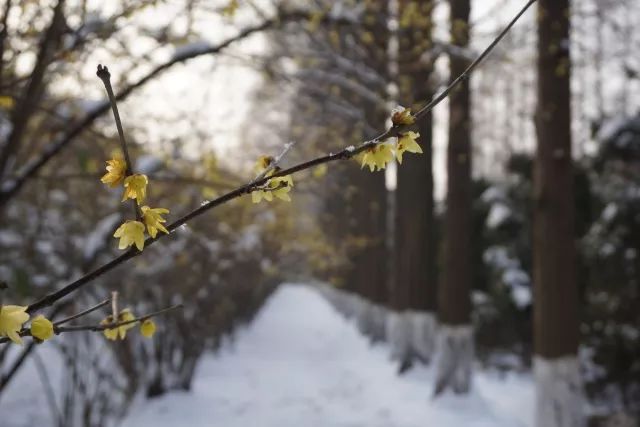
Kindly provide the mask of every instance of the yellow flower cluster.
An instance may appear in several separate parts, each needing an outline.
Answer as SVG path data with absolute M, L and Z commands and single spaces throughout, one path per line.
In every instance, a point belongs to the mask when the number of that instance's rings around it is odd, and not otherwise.
M 113 236 L 120 239 L 118 249 L 125 249 L 134 245 L 139 251 L 143 250 L 145 242 L 145 227 L 147 232 L 152 238 L 156 238 L 158 231 L 165 233 L 169 232 L 163 224 L 167 221 L 161 216 L 169 213 L 169 210 L 164 208 L 152 208 L 148 206 L 143 206 L 140 208 L 141 216 L 141 221 L 137 220 L 129 220 L 120 225 Z M 103 183 L 113 188 L 123 184 L 124 190 L 122 201 L 133 199 L 138 207 L 145 201 L 147 195 L 148 177 L 143 174 L 134 174 L 127 176 L 127 166 L 125 160 L 119 157 L 114 157 L 106 162 L 106 174 L 100 179 Z
M 107 328 L 103 330 L 103 333 L 106 338 L 113 341 L 125 339 L 127 332 L 135 326 L 141 320 L 137 320 L 129 308 L 127 308 L 120 311 L 115 320 L 113 315 L 108 316 L 100 322 L 101 326 L 119 325 L 112 328 Z M 140 325 L 140 331 L 143 336 L 150 339 L 156 331 L 156 324 L 150 319 L 144 319 Z
M 253 203 L 258 203 L 263 199 L 269 202 L 274 201 L 274 196 L 281 200 L 290 202 L 291 198 L 289 194 L 294 185 L 291 175 L 285 175 L 287 176 L 275 177 L 271 179 L 260 189 L 253 190 L 251 194 Z M 272 157 L 265 156 L 261 156 L 256 163 L 255 169 L 258 173 L 270 167 L 274 160 Z M 268 176 L 272 175 L 278 171 L 278 167 L 266 175 Z
M 274 201 L 274 196 L 284 201 L 290 202 L 291 199 L 288 193 L 290 192 L 293 186 L 293 181 L 291 175 L 286 176 L 271 178 L 266 185 L 264 190 L 254 190 L 252 193 L 252 199 L 253 203 L 258 203 L 263 199 L 269 202 Z
M 29 315 L 26 311 L 28 306 L 4 305 L 0 307 L 0 336 L 7 337 L 13 342 L 17 344 L 22 344 L 23 326 L 29 319 Z M 32 320 L 29 332 L 24 331 L 40 341 L 44 341 L 50 339 L 54 334 L 54 328 L 52 323 L 42 315 L 38 315 Z
M 421 134 L 411 131 L 400 133 L 394 147 L 391 143 L 383 142 L 371 146 L 360 154 L 359 159 L 362 167 L 368 166 L 371 172 L 385 169 L 387 164 L 395 157 L 401 165 L 403 158 L 403 154 L 407 152 L 419 154 L 424 152 L 416 140 Z M 413 124 L 416 120 L 409 109 L 401 108 L 394 110 L 392 114 L 392 122 L 394 126 L 409 125 Z
M 393 159 L 393 152 L 390 144 L 386 143 L 380 143 L 373 146 L 364 151 L 361 157 L 361 167 L 368 166 L 371 172 L 375 170 L 380 170 L 385 169 L 387 163 Z

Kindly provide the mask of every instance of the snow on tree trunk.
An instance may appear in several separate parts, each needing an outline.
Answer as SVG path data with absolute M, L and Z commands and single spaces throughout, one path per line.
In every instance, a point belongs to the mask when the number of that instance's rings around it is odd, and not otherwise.
M 534 359 L 534 372 L 536 384 L 536 426 L 543 427 L 581 427 L 585 425 L 585 421 L 583 413 L 583 398 L 579 364 L 577 357 L 570 356 L 557 359 L 546 359 L 537 355 Z
M 467 393 L 471 385 L 471 380 L 472 364 L 474 355 L 473 332 L 471 325 L 464 325 L 456 326 L 442 325 L 439 330 L 437 347 L 438 351 L 436 384 L 434 392 L 434 395 L 438 395 L 449 387 L 456 393 Z

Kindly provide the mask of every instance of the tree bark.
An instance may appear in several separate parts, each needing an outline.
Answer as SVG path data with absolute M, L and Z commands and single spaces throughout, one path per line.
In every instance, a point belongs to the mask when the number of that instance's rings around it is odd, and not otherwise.
M 537 392 L 537 425 L 548 427 L 574 427 L 584 425 L 579 406 L 581 391 L 577 360 L 578 340 L 578 296 L 576 280 L 576 261 L 571 141 L 570 80 L 570 15 L 569 0 L 541 0 L 538 4 L 538 103 L 536 115 L 537 147 L 535 160 L 533 206 L 534 212 L 533 249 L 535 369 Z
M 354 177 L 360 188 L 359 198 L 356 204 L 356 220 L 367 228 L 362 230 L 362 235 L 366 236 L 368 243 L 361 253 L 355 255 L 353 277 L 364 300 L 358 321 L 361 331 L 375 341 L 383 339 L 385 334 L 383 315 L 381 308 L 388 300 L 387 283 L 388 271 L 388 258 L 386 248 L 387 220 L 388 210 L 385 172 L 377 172 L 372 176 L 368 171 L 353 170 L 358 176 Z M 376 71 L 378 75 L 388 78 L 388 47 L 390 35 L 388 24 L 389 16 L 389 0 L 378 0 L 366 3 L 363 18 L 364 30 L 372 34 L 372 42 L 364 44 L 367 54 L 365 64 Z M 366 103 L 363 108 L 368 121 L 380 128 L 384 126 L 389 113 L 386 109 L 374 104 Z M 383 99 L 387 99 L 387 92 L 380 94 Z M 368 139 L 374 135 L 366 135 Z
M 449 100 L 449 118 L 447 160 L 447 177 L 446 214 L 444 220 L 443 273 L 442 285 L 438 293 L 438 308 L 439 320 L 442 326 L 439 339 L 439 343 L 451 343 L 446 350 L 441 347 L 436 384 L 436 395 L 450 387 L 457 393 L 467 393 L 470 387 L 473 346 L 470 320 L 471 250 L 471 148 L 470 89 L 468 79 L 459 85 L 451 94 Z M 464 48 L 468 47 L 470 4 L 470 0 L 451 0 L 451 40 L 454 45 Z M 463 73 L 467 65 L 466 60 L 456 57 L 450 57 L 451 80 Z
M 427 363 L 431 359 L 434 341 L 436 297 L 435 274 L 435 245 L 433 219 L 432 122 L 432 117 L 429 113 L 417 125 L 421 137 L 417 140 L 423 151 L 423 155 L 405 155 L 397 173 L 397 187 L 395 191 L 394 257 L 395 265 L 392 305 L 398 316 L 403 316 L 402 320 L 394 318 L 393 322 L 400 323 L 389 328 L 392 333 L 401 335 L 392 340 L 402 348 L 396 348 L 394 356 L 404 363 L 410 363 L 415 357 Z M 432 19 L 433 1 L 400 0 L 399 4 L 398 57 L 398 71 L 399 103 L 415 112 L 421 106 L 417 103 L 433 98 L 433 91 L 429 83 L 434 63 L 425 61 L 421 56 L 432 47 Z M 409 340 L 402 345 L 402 339 Z M 401 327 L 409 330 L 400 331 Z

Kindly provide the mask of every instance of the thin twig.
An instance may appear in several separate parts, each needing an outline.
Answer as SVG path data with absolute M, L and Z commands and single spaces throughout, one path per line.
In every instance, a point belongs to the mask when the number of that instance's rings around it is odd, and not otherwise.
M 76 325 L 57 328 L 53 331 L 57 334 L 69 332 L 88 331 L 102 331 L 116 328 L 139 322 L 142 322 L 146 320 L 166 313 L 176 309 L 183 308 L 183 304 L 177 304 L 172 306 L 171 306 L 130 320 L 102 325 Z
M 118 309 L 118 292 L 116 291 L 112 291 L 111 296 L 112 320 L 113 318 L 114 322 L 118 317 L 119 310 Z
M 98 304 L 83 311 L 76 314 L 60 320 L 54 323 L 54 327 L 57 327 L 76 319 L 87 315 L 107 305 L 111 302 L 111 299 L 106 299 Z
M 133 168 L 126 141 L 117 105 L 117 103 L 110 80 L 110 73 L 107 67 L 100 64 L 98 64 L 96 75 L 100 78 L 104 85 L 108 95 L 109 102 L 113 112 L 116 125 L 126 165 L 126 176 L 130 176 L 134 174 Z M 137 199 L 133 199 L 133 206 L 135 215 L 137 220 L 141 220 L 142 216 L 139 204 Z
M 244 39 L 256 33 L 284 26 L 285 24 L 302 20 L 309 19 L 311 15 L 308 11 L 281 11 L 278 15 L 271 19 L 244 29 L 237 34 L 217 44 L 198 50 L 194 49 L 179 55 L 175 55 L 165 63 L 158 65 L 137 81 L 131 84 L 116 95 L 116 100 L 121 101 L 153 79 L 175 65 L 201 56 L 219 53 L 234 43 Z M 91 111 L 79 122 L 68 131 L 43 149 L 40 155 L 31 160 L 22 168 L 14 179 L 0 191 L 0 206 L 5 204 L 21 190 L 25 183 L 56 155 L 67 146 L 90 125 L 106 112 L 109 108 L 109 103 L 104 103 Z M 324 16 L 321 22 L 343 25 L 350 25 L 355 24 L 351 19 L 336 17 Z
M 104 84 L 107 93 L 114 117 L 123 153 L 127 168 L 126 171 L 127 175 L 131 175 L 133 173 L 131 160 L 128 151 L 128 149 L 117 105 L 116 100 L 110 80 L 110 73 L 107 67 L 100 64 L 99 63 L 96 74 Z
M 349 159 L 362 152 L 389 138 L 397 136 L 412 127 L 405 125 L 395 125 L 375 138 L 365 142 L 358 147 L 348 147 L 336 153 L 332 153 L 279 171 L 268 177 L 252 181 L 202 205 L 170 224 L 167 228 L 170 232 L 191 220 L 216 207 L 254 191 L 273 178 L 292 174 L 318 165 L 340 160 Z M 27 312 L 32 313 L 50 305 L 118 266 L 128 260 L 142 253 L 136 249 L 132 248 L 126 252 L 62 288 L 43 297 L 29 306 Z M 418 118 L 429 112 L 451 92 L 460 82 L 466 78 L 497 44 L 504 35 L 536 0 L 530 0 L 501 33 L 496 40 L 489 45 L 461 76 L 454 80 L 450 86 L 440 95 L 424 107 L 415 115 Z M 146 238 L 145 247 L 149 246 L 165 236 L 165 234 L 160 234 L 155 238 Z
M 267 168 L 266 168 L 255 177 L 251 184 L 255 183 L 261 180 L 267 176 L 271 172 L 276 169 L 281 161 L 284 157 L 295 144 L 295 142 L 290 142 L 285 145 L 283 151 L 269 164 Z
M 103 331 L 109 329 L 113 329 L 135 323 L 142 322 L 146 320 L 166 313 L 176 309 L 183 308 L 183 304 L 178 304 L 126 321 L 119 322 L 102 325 L 84 325 L 64 326 L 56 327 L 54 324 L 54 332 L 56 335 L 61 333 L 85 331 Z M 21 330 L 19 335 L 22 337 L 27 337 L 32 336 L 30 328 Z M 0 344 L 9 342 L 9 338 L 3 336 L 0 340 Z
M 452 90 L 460 84 L 463 80 L 467 79 L 474 70 L 491 52 L 510 30 L 531 5 L 532 5 L 538 0 L 529 0 L 521 10 L 475 60 L 469 65 L 465 71 L 461 74 L 446 88 L 430 102 L 421 109 L 415 114 L 415 119 L 420 119 L 430 112 L 434 107 L 446 98 Z

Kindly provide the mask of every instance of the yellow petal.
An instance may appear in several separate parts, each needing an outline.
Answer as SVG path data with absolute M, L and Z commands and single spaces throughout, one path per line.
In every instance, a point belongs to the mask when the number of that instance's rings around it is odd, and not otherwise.
M 8 330 L 7 335 L 11 340 L 13 342 L 20 345 L 24 344 L 22 339 L 17 331 L 9 331 Z
M 103 331 L 103 335 L 108 339 L 113 341 L 117 340 L 118 336 L 118 333 L 116 329 L 107 329 Z
M 150 319 L 147 319 L 142 323 L 140 327 L 140 331 L 143 336 L 147 338 L 151 338 L 155 332 L 156 330 L 156 326 L 154 322 Z
M 38 315 L 38 316 L 34 318 L 31 324 L 31 335 L 39 340 L 44 341 L 49 339 L 54 336 L 54 331 L 53 324 L 46 318 L 42 315 Z

